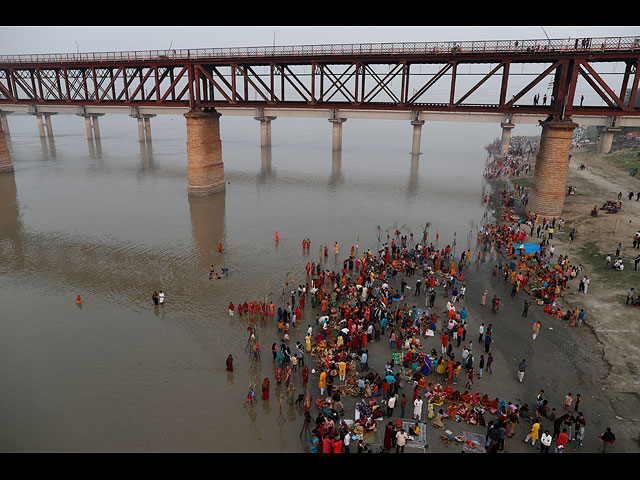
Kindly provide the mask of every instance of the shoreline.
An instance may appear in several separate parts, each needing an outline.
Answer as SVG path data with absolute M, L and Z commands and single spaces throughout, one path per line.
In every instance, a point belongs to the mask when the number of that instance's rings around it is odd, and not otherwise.
M 565 255 L 583 267 L 583 271 L 591 280 L 587 294 L 578 293 L 577 278 L 572 281 L 570 288 L 562 293 L 559 302 L 567 308 L 584 308 L 586 314 L 582 327 L 585 331 L 576 332 L 576 346 L 584 352 L 582 361 L 590 365 L 594 387 L 600 384 L 600 392 L 594 392 L 611 414 L 610 426 L 620 433 L 618 442 L 624 437 L 636 447 L 640 420 L 640 390 L 638 378 L 637 346 L 640 342 L 637 327 L 640 310 L 625 304 L 627 289 L 635 284 L 631 247 L 632 232 L 637 230 L 633 217 L 640 209 L 635 201 L 622 203 L 629 208 L 612 216 L 601 212 L 599 218 L 590 217 L 589 211 L 594 205 L 602 205 L 604 200 L 615 197 L 616 190 L 623 193 L 623 199 L 633 186 L 634 177 L 604 160 L 601 155 L 573 150 L 566 185 L 577 187 L 575 196 L 566 195 L 565 207 L 561 218 L 566 222 L 562 232 L 555 235 L 552 242 L 558 255 Z M 614 253 L 617 242 L 622 242 L 626 269 L 622 272 L 603 269 L 606 253 Z M 502 178 L 500 183 L 507 185 L 521 181 L 530 190 L 536 158 L 531 157 L 531 173 L 522 177 Z M 622 282 L 606 283 L 611 274 L 621 273 L 619 280 L 629 283 L 625 286 Z M 570 242 L 569 234 L 573 228 L 577 228 L 576 239 Z M 636 181 L 634 192 L 640 191 L 640 184 Z M 585 171 L 578 168 L 583 162 L 587 167 Z M 595 362 L 594 357 L 599 358 L 601 362 Z

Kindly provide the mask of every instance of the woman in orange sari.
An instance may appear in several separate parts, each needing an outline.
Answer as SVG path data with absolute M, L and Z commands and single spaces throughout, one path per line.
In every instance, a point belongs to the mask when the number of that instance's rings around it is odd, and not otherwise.
M 453 361 L 451 360 L 449 360 L 447 364 L 448 377 L 447 382 L 448 383 L 452 383 L 453 379 L 453 373 L 455 365 Z

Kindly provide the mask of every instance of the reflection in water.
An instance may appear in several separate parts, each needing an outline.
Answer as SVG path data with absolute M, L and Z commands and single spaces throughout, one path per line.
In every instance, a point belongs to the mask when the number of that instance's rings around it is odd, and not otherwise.
M 40 141 L 42 153 L 44 159 L 50 159 L 54 160 L 56 158 L 56 154 L 54 138 L 50 137 L 40 137 Z
M 188 196 L 189 207 L 193 240 L 198 253 L 198 264 L 202 267 L 203 271 L 208 271 L 211 264 L 215 265 L 216 271 L 220 271 L 220 266 L 224 266 L 223 255 L 218 255 L 218 246 L 219 244 L 226 248 L 225 243 L 225 214 L 226 190 L 207 196 Z
M 102 144 L 100 138 L 96 138 L 94 139 L 88 139 L 88 143 L 89 153 L 90 158 L 98 159 L 102 158 Z
M 419 164 L 420 154 L 412 154 L 411 159 L 409 179 L 408 183 L 407 192 L 409 198 L 413 198 L 417 190 L 419 178 L 418 179 L 419 169 Z
M 341 186 L 343 182 L 342 171 L 342 149 L 333 149 L 332 152 L 332 159 L 330 180 L 329 181 L 330 191 L 335 191 L 336 187 Z
M 153 151 L 152 142 L 139 142 L 140 153 L 141 163 L 141 167 L 142 171 L 152 170 L 154 166 L 153 161 Z
M 261 168 L 259 173 L 257 179 L 258 184 L 263 184 L 272 179 L 273 175 L 272 168 L 272 151 L 271 146 L 261 146 Z
M 0 175 L 0 239 L 10 239 L 12 242 L 16 241 L 21 229 L 19 214 L 19 208 L 17 198 L 17 191 L 14 173 L 5 173 Z

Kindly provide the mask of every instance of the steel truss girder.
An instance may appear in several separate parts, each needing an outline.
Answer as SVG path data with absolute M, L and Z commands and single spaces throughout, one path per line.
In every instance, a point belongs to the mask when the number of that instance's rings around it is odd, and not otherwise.
M 580 114 L 639 115 L 640 111 L 634 106 L 639 82 L 639 54 L 621 59 L 625 64 L 620 91 L 616 92 L 595 68 L 598 58 L 552 57 L 519 59 L 509 58 L 473 61 L 454 56 L 438 60 L 420 61 L 404 58 L 377 59 L 373 61 L 354 59 L 349 61 L 309 60 L 303 61 L 281 60 L 248 62 L 166 62 L 158 61 L 76 65 L 0 66 L 0 104 L 57 104 L 151 106 L 187 106 L 194 109 L 229 105 L 314 108 L 357 108 L 431 111 L 458 110 L 493 113 L 555 113 L 563 115 Z M 518 101 L 546 78 L 553 75 L 553 104 L 549 106 L 518 105 Z M 544 62 L 542 71 L 526 85 L 511 95 L 507 94 L 515 66 L 537 64 Z M 573 101 L 579 79 L 584 80 L 607 106 L 575 107 Z M 472 85 L 462 85 L 460 67 L 482 64 L 489 64 L 491 69 Z M 496 98 L 494 102 L 474 103 L 468 101 L 485 83 L 495 78 L 500 86 L 492 88 Z M 441 102 L 429 102 L 424 99 L 436 86 L 447 82 L 448 98 Z M 422 64 L 437 68 L 436 74 L 425 76 L 415 72 Z

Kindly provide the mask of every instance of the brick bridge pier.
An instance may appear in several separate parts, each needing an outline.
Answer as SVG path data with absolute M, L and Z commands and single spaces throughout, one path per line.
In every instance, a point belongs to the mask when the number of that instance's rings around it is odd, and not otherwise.
M 550 117 L 540 123 L 542 130 L 539 149 L 536 159 L 533 182 L 530 195 L 529 210 L 534 213 L 547 218 L 557 217 L 561 215 L 564 207 L 566 181 L 569 165 L 569 157 L 573 132 L 578 125 L 567 118 L 561 120 L 554 117 Z

